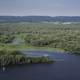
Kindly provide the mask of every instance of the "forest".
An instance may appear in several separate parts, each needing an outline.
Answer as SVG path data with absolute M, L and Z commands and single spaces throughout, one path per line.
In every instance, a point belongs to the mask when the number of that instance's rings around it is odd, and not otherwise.
M 0 45 L 1 49 L 7 45 L 8 46 L 17 46 L 16 44 L 12 44 L 12 42 L 15 40 L 13 39 L 17 40 L 17 39 L 22 41 L 22 44 L 21 42 L 17 45 L 22 46 L 24 45 L 28 47 L 28 46 L 30 47 L 31 46 L 40 48 L 38 47 L 44 47 L 48 48 L 46 47 L 52 48 L 64 50 L 64 51 L 77 54 L 80 54 L 80 23 L 75 23 L 77 22 L 71 23 L 66 23 L 50 22 L 46 23 L 48 22 L 38 23 L 25 22 L 22 22 L 18 23 L 0 23 Z
M 75 54 L 79 55 L 80 53 L 80 23 L 78 22 L 44 22 L 40 23 L 26 22 L 17 22 L 15 23 L 0 23 L 0 63 L 1 67 L 5 66 L 16 65 L 24 64 L 41 63 L 51 63 L 55 60 L 51 60 L 48 56 L 36 57 L 30 57 L 24 54 L 23 54 L 22 50 L 28 50 L 36 48 L 36 50 L 40 49 L 41 51 L 41 49 L 57 51 L 63 51 L 67 53 L 74 54 Z

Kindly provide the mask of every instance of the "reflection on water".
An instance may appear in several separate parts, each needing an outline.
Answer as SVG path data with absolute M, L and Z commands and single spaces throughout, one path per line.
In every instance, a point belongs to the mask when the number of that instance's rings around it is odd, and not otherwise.
M 26 56 L 41 56 L 45 55 L 50 57 L 56 60 L 56 62 L 52 64 L 32 64 L 24 66 L 18 66 L 9 68 L 8 67 L 6 71 L 2 72 L 2 70 L 0 70 L 0 80 L 80 80 L 80 56 L 71 55 L 63 53 L 55 52 L 39 51 L 29 51 L 27 52 L 25 50 L 23 53 L 28 55 Z

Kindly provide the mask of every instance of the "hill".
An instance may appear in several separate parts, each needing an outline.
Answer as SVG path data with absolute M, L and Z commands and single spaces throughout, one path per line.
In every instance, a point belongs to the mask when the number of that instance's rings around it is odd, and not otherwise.
M 80 16 L 58 16 L 54 17 L 48 16 L 0 16 L 0 22 L 80 22 Z

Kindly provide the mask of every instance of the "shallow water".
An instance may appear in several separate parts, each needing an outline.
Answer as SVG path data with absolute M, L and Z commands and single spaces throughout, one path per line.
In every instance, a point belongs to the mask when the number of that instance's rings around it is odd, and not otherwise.
M 56 52 L 40 51 L 29 51 L 27 52 L 25 50 L 23 53 L 28 55 L 26 56 L 40 56 L 47 55 L 52 58 L 56 60 L 56 62 L 52 64 L 32 64 L 24 66 L 17 66 L 15 67 L 7 68 L 6 71 L 3 72 L 1 68 L 0 71 L 0 80 L 80 80 L 80 56 L 77 56 L 64 53 Z

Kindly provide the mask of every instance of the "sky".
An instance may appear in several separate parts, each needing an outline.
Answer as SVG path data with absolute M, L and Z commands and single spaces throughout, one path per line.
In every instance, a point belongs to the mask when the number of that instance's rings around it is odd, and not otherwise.
M 80 0 L 0 0 L 0 15 L 16 16 L 32 16 L 30 15 L 34 16 L 32 15 L 39 16 L 37 15 L 42 16 L 80 16 Z

